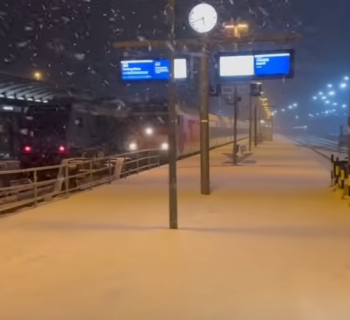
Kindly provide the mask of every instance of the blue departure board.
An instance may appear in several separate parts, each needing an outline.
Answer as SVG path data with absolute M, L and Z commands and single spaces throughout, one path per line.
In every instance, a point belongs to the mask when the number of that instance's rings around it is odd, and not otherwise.
M 162 59 L 164 60 L 135 60 L 121 61 L 121 76 L 123 81 L 151 80 L 168 80 L 170 72 L 170 65 L 169 60 Z
M 273 76 L 280 75 L 282 76 L 289 75 L 291 68 L 291 58 L 289 53 L 278 53 L 274 54 L 263 54 L 254 56 L 254 68 L 256 77 Z

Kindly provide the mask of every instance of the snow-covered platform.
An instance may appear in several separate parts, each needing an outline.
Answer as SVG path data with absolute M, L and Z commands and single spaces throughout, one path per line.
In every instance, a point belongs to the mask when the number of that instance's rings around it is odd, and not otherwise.
M 179 190 L 179 230 L 168 230 L 167 168 L 163 167 L 60 201 L 0 219 L 0 320 L 60 320 L 64 319 L 85 320 L 212 320 L 216 319 L 261 320 L 350 320 L 350 208 L 328 189 L 329 176 L 324 159 L 309 150 L 298 147 L 283 137 L 276 137 L 276 141 L 262 144 L 241 166 L 230 166 L 231 145 L 211 152 L 212 196 L 199 195 L 199 157 L 194 157 L 178 162 Z

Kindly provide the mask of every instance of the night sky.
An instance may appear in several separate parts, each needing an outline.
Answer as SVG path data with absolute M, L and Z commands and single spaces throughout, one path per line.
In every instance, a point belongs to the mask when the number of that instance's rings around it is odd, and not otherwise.
M 167 27 L 166 0 L 131 0 L 127 1 L 95 0 L 2 0 L 0 4 L 0 36 L 2 45 L 0 49 L 0 70 L 30 77 L 36 69 L 43 72 L 46 80 L 61 86 L 70 85 L 84 89 L 89 88 L 100 95 L 119 95 L 124 90 L 119 81 L 119 59 L 127 53 L 113 48 L 113 41 L 124 40 L 166 39 L 168 35 Z M 248 21 L 256 32 L 277 32 L 296 31 L 302 35 L 302 40 L 289 46 L 296 49 L 296 75 L 294 80 L 269 82 L 265 84 L 266 90 L 275 107 L 281 108 L 290 103 L 297 102 L 303 105 L 306 111 L 313 92 L 330 80 L 341 77 L 350 71 L 350 45 L 347 38 L 350 22 L 346 15 L 350 10 L 350 2 L 346 0 L 214 0 L 206 2 L 214 5 L 220 14 L 220 23 L 231 19 Z M 177 0 L 177 37 L 195 37 L 187 24 L 187 14 L 197 0 Z M 128 51 L 129 56 L 136 53 Z M 256 45 L 256 49 L 262 48 Z

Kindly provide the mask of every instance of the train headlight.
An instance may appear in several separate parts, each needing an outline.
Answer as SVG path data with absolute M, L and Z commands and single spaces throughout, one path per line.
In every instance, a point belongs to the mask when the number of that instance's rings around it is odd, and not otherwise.
M 168 150 L 169 148 L 169 147 L 168 143 L 162 143 L 161 148 L 163 150 Z
M 129 145 L 129 149 L 130 151 L 134 151 L 137 150 L 137 144 L 135 143 L 130 143 Z
M 145 129 L 145 133 L 148 135 L 153 135 L 154 130 L 152 129 L 154 128 L 149 128 L 151 127 Z

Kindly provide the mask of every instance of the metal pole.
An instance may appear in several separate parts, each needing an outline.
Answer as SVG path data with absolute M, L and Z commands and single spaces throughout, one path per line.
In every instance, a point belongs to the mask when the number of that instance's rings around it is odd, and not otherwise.
M 263 116 L 263 110 L 261 104 L 258 108 L 258 123 L 259 137 L 260 143 L 264 142 L 262 140 L 262 135 L 263 131 L 262 126 L 262 122 L 260 122 L 264 119 L 262 118 Z
M 206 45 L 203 46 L 203 52 L 201 56 L 200 79 L 200 101 L 201 105 L 200 112 L 200 147 L 201 169 L 201 194 L 206 195 L 210 195 L 210 171 L 209 148 L 209 101 L 208 92 L 209 88 L 208 69 L 208 54 Z
M 250 92 L 249 103 L 249 151 L 251 151 L 252 147 L 252 141 L 253 127 L 252 129 L 253 124 L 252 113 L 253 113 L 252 106 L 253 97 L 252 96 L 252 92 Z
M 273 141 L 274 137 L 274 116 L 271 116 L 271 124 L 270 122 L 271 128 L 271 141 Z
M 258 122 L 257 124 L 258 117 L 257 110 L 257 106 L 255 103 L 254 110 L 254 144 L 256 148 L 258 144 Z
M 169 52 L 170 64 L 169 93 L 169 133 L 168 138 L 169 144 L 168 157 L 169 163 L 169 229 L 178 229 L 177 208 L 177 169 L 176 165 L 177 157 L 177 145 L 176 140 L 177 124 L 176 101 L 176 94 L 174 80 L 174 60 L 175 56 L 174 52 L 175 48 L 175 4 L 174 0 L 169 0 L 169 14 L 168 14 L 170 30 L 170 48 Z
M 349 170 L 350 168 L 350 90 L 349 92 L 349 97 L 348 114 L 348 132 L 347 136 L 348 142 L 348 160 Z
M 234 98 L 233 105 L 233 115 L 234 119 L 233 126 L 233 141 L 234 139 L 233 148 L 233 165 L 237 165 L 238 164 L 237 153 L 238 153 L 237 146 L 237 129 L 238 111 L 238 104 L 237 87 L 238 86 L 234 85 L 234 91 L 233 100 Z

